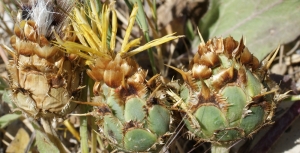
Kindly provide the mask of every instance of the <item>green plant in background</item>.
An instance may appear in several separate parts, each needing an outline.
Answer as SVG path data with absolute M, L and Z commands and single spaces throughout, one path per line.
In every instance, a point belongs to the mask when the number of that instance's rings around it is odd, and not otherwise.
M 224 1 L 214 0 L 210 0 L 209 8 L 205 15 L 199 20 L 198 26 L 205 40 L 221 36 L 226 37 L 231 36 L 237 40 L 244 36 L 247 40 L 247 45 L 249 49 L 260 61 L 280 44 L 289 43 L 298 37 L 300 32 L 299 23 L 300 25 L 300 19 L 298 18 L 300 1 L 296 0 L 287 0 L 289 1 L 275 0 L 249 1 L 245 0 L 240 1 L 238 0 L 228 0 Z M 197 47 L 199 43 L 199 39 L 195 39 L 196 42 L 194 47 Z M 293 32 L 288 30 L 293 29 Z

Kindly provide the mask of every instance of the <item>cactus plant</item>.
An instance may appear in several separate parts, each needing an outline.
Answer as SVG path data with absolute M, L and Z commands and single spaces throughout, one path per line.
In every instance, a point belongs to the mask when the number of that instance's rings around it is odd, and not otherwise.
M 89 67 L 87 73 L 95 82 L 93 89 L 94 96 L 93 99 L 93 105 L 97 105 L 92 115 L 97 118 L 97 123 L 100 129 L 100 136 L 112 146 L 125 151 L 132 151 L 136 152 L 154 150 L 157 144 L 161 144 L 164 136 L 169 134 L 171 122 L 171 112 L 166 108 L 168 104 L 165 90 L 178 82 L 164 83 L 157 74 L 147 81 L 146 80 L 147 72 L 139 67 L 139 65 L 130 57 L 149 48 L 178 38 L 177 36 L 169 35 L 163 37 L 152 41 L 144 45 L 129 51 L 132 47 L 140 45 L 141 38 L 134 39 L 129 42 L 129 37 L 133 26 L 138 9 L 137 4 L 133 8 L 120 51 L 115 50 L 117 28 L 116 13 L 112 5 L 103 4 L 101 16 L 97 13 L 95 1 L 89 1 L 88 13 L 83 13 L 84 8 L 76 7 L 73 9 L 74 15 L 72 19 L 72 24 L 81 43 L 65 41 L 58 39 L 57 44 L 60 45 L 70 53 L 76 54 L 86 59 L 86 63 Z M 108 35 L 111 25 L 111 29 L 110 38 Z M 89 21 L 85 14 L 89 14 Z M 111 12 L 112 18 L 108 18 Z
M 191 62 L 190 68 L 188 72 L 172 67 L 176 70 L 181 73 L 185 82 L 182 86 L 178 95 L 175 92 L 167 91 L 173 97 L 175 102 L 174 106 L 178 106 L 186 114 L 185 123 L 189 131 L 189 136 L 200 141 L 211 142 L 216 148 L 216 152 L 226 152 L 230 149 L 226 147 L 243 138 L 250 137 L 262 127 L 272 123 L 272 119 L 278 98 L 277 87 L 268 77 L 267 70 L 271 62 L 271 55 L 266 59 L 262 65 L 255 56 L 251 54 L 247 47 L 246 48 L 242 38 L 240 42 L 235 41 L 231 36 L 224 39 L 220 38 L 212 38 L 206 43 L 201 43 L 198 48 L 198 51 Z

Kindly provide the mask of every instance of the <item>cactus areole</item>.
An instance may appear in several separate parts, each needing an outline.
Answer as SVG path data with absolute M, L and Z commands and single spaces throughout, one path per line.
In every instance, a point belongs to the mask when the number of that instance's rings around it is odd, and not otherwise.
M 174 98 L 177 102 L 181 100 L 183 102 L 179 105 L 186 116 L 185 122 L 189 132 L 189 136 L 201 141 L 211 142 L 218 145 L 230 144 L 239 140 L 250 136 L 266 124 L 270 124 L 274 111 L 276 101 L 274 98 L 277 86 L 273 82 L 268 79 L 266 67 L 263 65 L 261 66 L 257 58 L 249 52 L 249 50 L 244 46 L 243 39 L 239 42 L 235 41 L 231 36 L 224 39 L 220 38 L 214 38 L 210 40 L 205 44 L 201 43 L 196 54 L 191 63 L 191 67 L 189 71 L 185 72 L 179 69 L 174 68 L 183 75 L 185 83 L 181 88 L 179 96 Z M 168 92 L 172 95 L 175 93 Z

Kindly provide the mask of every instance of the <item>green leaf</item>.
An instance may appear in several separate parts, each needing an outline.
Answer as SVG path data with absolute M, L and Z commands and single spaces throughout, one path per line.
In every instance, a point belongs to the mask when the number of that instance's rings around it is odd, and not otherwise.
M 9 91 L 6 90 L 9 86 L 7 82 L 7 80 L 6 80 L 2 77 L 0 77 L 0 94 L 2 94 L 2 99 L 4 102 L 11 103 L 11 99 L 9 97 L 9 93 L 10 95 Z
M 42 131 L 41 126 L 40 128 L 37 124 L 33 124 L 34 129 L 35 127 L 36 140 L 36 144 L 39 152 L 42 153 L 59 153 L 59 149 L 51 142 L 47 134 Z
M 247 41 L 246 45 L 253 54 L 257 56 L 260 61 L 269 53 L 273 50 L 279 45 L 292 41 L 299 36 L 300 32 L 300 20 L 299 16 L 300 12 L 300 0 L 262 0 L 258 1 L 240 0 L 224 0 L 219 2 L 219 12 L 218 19 L 209 29 L 209 37 L 226 37 L 230 35 L 234 37 L 238 41 L 243 35 Z M 209 11 L 215 11 L 214 9 Z M 207 15 L 211 15 L 208 12 Z
M 130 8 L 132 10 L 134 4 L 137 4 L 138 6 L 138 10 L 136 18 L 136 20 L 138 24 L 142 30 L 146 39 L 147 44 L 149 41 L 150 43 L 149 29 L 146 16 L 145 13 L 142 2 L 141 0 L 125 0 L 126 3 L 129 9 Z M 147 51 L 148 51 L 148 54 L 153 73 L 156 74 L 157 72 L 155 65 L 154 56 L 150 47 Z
M 195 36 L 193 29 L 192 23 L 190 19 L 189 18 L 186 24 L 185 32 L 187 37 L 189 40 L 193 40 Z
M 9 104 L 15 105 L 12 103 L 11 95 L 10 97 L 11 93 L 12 94 L 11 90 L 1 90 L 2 98 L 3 101 Z
M 0 77 L 0 90 L 3 90 L 9 87 L 7 82 L 4 78 Z
M 0 128 L 4 128 L 5 127 L 12 122 L 18 119 L 21 115 L 19 114 L 7 114 L 1 117 L 0 118 Z
M 128 7 L 132 10 L 134 4 L 137 4 L 138 6 L 138 10 L 136 20 L 138 24 L 143 31 L 144 33 L 148 33 L 149 32 L 147 20 L 144 10 L 143 5 L 141 1 L 142 0 L 126 0 L 127 3 L 126 3 Z
M 219 16 L 220 1 L 218 0 L 210 0 L 210 2 L 208 10 L 204 16 L 203 16 L 199 22 L 199 29 L 204 40 L 207 41 L 209 36 L 209 27 L 210 27 L 218 20 Z

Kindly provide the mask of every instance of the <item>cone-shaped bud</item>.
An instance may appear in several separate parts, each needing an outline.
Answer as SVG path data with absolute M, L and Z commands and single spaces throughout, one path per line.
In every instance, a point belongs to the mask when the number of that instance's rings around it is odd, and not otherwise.
M 263 126 L 271 123 L 274 112 L 275 105 L 278 99 L 274 98 L 277 96 L 275 90 L 278 87 L 269 79 L 265 66 L 261 66 L 257 59 L 247 48 L 243 43 L 243 39 L 239 42 L 235 41 L 231 36 L 224 39 L 220 38 L 214 38 L 208 41 L 206 44 L 202 43 L 199 46 L 198 51 L 194 57 L 189 71 L 185 72 L 176 68 L 173 68 L 182 75 L 185 82 L 181 89 L 180 94 L 176 96 L 173 92 L 167 92 L 173 97 L 175 102 L 182 101 L 182 103 L 178 105 L 182 111 L 186 114 L 185 122 L 191 137 L 201 141 L 212 142 L 221 145 L 230 144 L 244 138 L 249 137 Z
M 87 17 L 80 12 L 80 8 L 74 8 L 73 26 L 79 31 L 78 36 L 81 44 L 69 42 L 56 42 L 66 48 L 68 52 L 76 54 L 86 59 L 86 63 L 89 67 L 87 73 L 95 82 L 93 90 L 95 96 L 92 101 L 96 104 L 94 115 L 97 119 L 97 123 L 101 131 L 101 137 L 112 146 L 124 151 L 137 152 L 143 152 L 155 149 L 157 145 L 162 143 L 164 135 L 170 132 L 171 116 L 170 110 L 166 109 L 168 102 L 166 96 L 166 91 L 170 85 L 175 82 L 166 83 L 160 79 L 159 75 L 155 76 L 148 81 L 146 79 L 147 71 L 141 69 L 139 65 L 130 57 L 136 54 L 151 47 L 156 46 L 179 37 L 170 35 L 154 40 L 144 45 L 138 47 L 130 51 L 131 48 L 140 44 L 141 38 L 130 41 L 129 38 L 138 8 L 134 6 L 126 32 L 122 42 L 121 51 L 115 51 L 115 46 L 117 30 L 116 14 L 113 5 L 103 4 L 102 13 L 100 17 L 95 7 L 94 1 L 89 1 L 86 6 L 90 8 L 86 14 L 92 15 Z M 112 31 L 109 38 L 106 31 Z M 76 46 L 80 51 L 71 50 Z M 93 27 L 97 24 L 97 29 Z M 112 30 L 107 29 L 112 26 Z M 90 18 L 89 22 L 86 18 Z
M 52 29 L 45 25 L 37 21 L 44 17 L 49 17 L 48 24 L 52 26 L 54 31 L 62 36 L 70 31 L 59 31 L 63 29 L 57 28 L 58 25 L 68 25 L 67 20 L 62 20 L 60 24 L 56 22 L 54 26 L 52 22 L 54 19 L 51 13 L 64 13 L 62 12 L 52 12 L 55 10 L 46 10 L 50 8 L 50 3 L 43 7 L 41 14 L 45 13 L 43 17 L 37 18 L 35 11 L 42 8 L 40 4 L 45 2 L 44 0 L 40 1 L 34 1 L 35 4 L 32 4 L 32 12 L 27 20 L 17 21 L 14 28 L 15 35 L 12 36 L 10 42 L 13 49 L 13 59 L 9 61 L 7 67 L 10 77 L 10 89 L 12 93 L 11 97 L 16 106 L 27 114 L 36 118 L 41 117 L 46 118 L 63 117 L 71 111 L 77 105 L 74 103 L 70 103 L 70 100 L 75 99 L 79 96 L 81 75 L 80 59 L 70 59 L 68 54 L 65 54 L 63 50 L 51 44 L 54 37 L 50 34 Z

